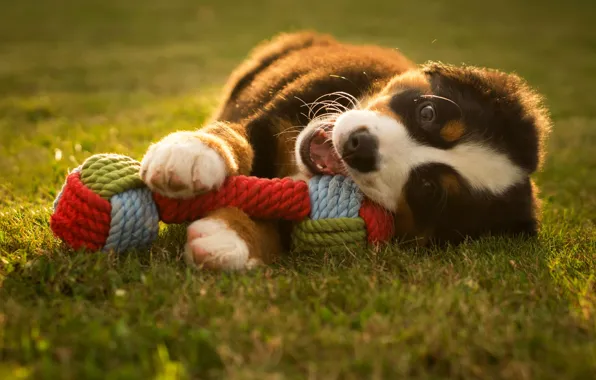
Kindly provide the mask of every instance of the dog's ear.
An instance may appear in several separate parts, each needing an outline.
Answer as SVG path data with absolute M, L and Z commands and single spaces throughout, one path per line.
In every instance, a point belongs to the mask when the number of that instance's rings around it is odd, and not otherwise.
M 472 97 L 480 107 L 484 107 L 480 112 L 492 116 L 488 123 L 495 123 L 493 130 L 500 131 L 515 141 L 519 143 L 515 150 L 519 152 L 526 150 L 535 152 L 528 152 L 521 163 L 529 172 L 533 172 L 541 167 L 545 153 L 545 145 L 552 127 L 552 122 L 548 111 L 544 103 L 544 99 L 538 92 L 531 88 L 526 81 L 516 74 L 493 69 L 471 66 L 457 66 L 449 65 L 438 62 L 428 62 L 422 66 L 423 72 L 428 76 L 434 88 L 443 91 L 451 92 L 453 96 Z

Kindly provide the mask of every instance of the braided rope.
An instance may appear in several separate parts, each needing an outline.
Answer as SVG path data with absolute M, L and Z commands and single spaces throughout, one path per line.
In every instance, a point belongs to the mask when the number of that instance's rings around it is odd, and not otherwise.
M 61 189 L 57 195 L 52 205 L 53 210 L 56 211 L 56 210 L 64 192 L 67 186 L 67 181 L 65 181 Z M 81 169 L 81 167 L 80 166 L 74 169 L 73 169 L 71 173 L 80 173 Z
M 110 201 L 112 207 L 111 218 L 110 231 L 103 250 L 121 252 L 131 248 L 142 248 L 148 246 L 157 237 L 159 226 L 159 218 L 156 206 L 152 199 L 151 191 L 147 188 L 132 189 L 113 196 Z
M 118 252 L 147 245 L 156 238 L 160 219 L 167 223 L 192 222 L 219 208 L 236 206 L 255 219 L 282 219 L 301 222 L 295 228 L 292 238 L 295 250 L 321 251 L 342 249 L 387 241 L 393 235 L 393 216 L 378 205 L 365 198 L 351 179 L 341 176 L 319 176 L 311 179 L 310 184 L 285 178 L 281 179 L 267 179 L 244 176 L 229 177 L 220 189 L 211 191 L 191 199 L 171 199 L 149 191 L 139 177 L 140 163 L 126 156 L 113 154 L 101 154 L 92 156 L 70 174 L 54 202 L 54 211 L 50 223 L 55 234 L 75 249 L 84 247 L 93 250 L 113 250 Z M 310 215 L 311 219 L 303 220 Z
M 114 195 L 130 189 L 137 188 L 145 186 L 139 175 L 140 166 L 139 162 L 127 156 L 115 154 L 98 154 L 90 157 L 83 163 L 81 171 L 81 179 L 84 185 L 103 198 L 107 200 Z
M 359 211 L 359 215 L 365 222 L 367 233 L 367 239 L 370 244 L 375 245 L 389 241 L 394 234 L 395 227 L 393 214 L 378 204 L 366 198 L 362 203 L 362 206 Z
M 295 181 L 288 178 L 278 179 L 267 179 L 245 176 L 228 177 L 220 189 L 211 191 L 191 199 L 173 199 L 154 193 L 153 198 L 157 205 L 161 220 L 167 223 L 177 223 L 190 222 L 202 217 L 212 211 L 225 207 L 236 207 L 252 217 L 259 219 L 282 219 L 296 221 L 303 220 L 310 212 L 310 204 L 308 194 L 308 184 L 302 181 Z
M 309 191 L 311 206 L 311 219 L 340 218 L 354 218 L 358 217 L 358 213 L 361 205 L 362 195 L 357 186 L 351 179 L 340 175 L 332 176 L 315 176 L 309 182 Z
M 293 230 L 292 239 L 293 250 L 298 251 L 323 251 L 336 248 L 344 248 L 347 246 L 365 246 L 367 241 L 365 223 L 363 219 L 359 218 L 335 218 L 331 219 L 306 220 L 296 225 Z
M 68 177 L 55 210 L 50 220 L 50 226 L 55 235 L 61 237 L 68 245 L 74 249 L 86 248 L 95 252 L 102 248 L 109 234 L 111 207 L 110 203 L 96 194 L 85 186 L 81 181 L 79 172 L 73 172 Z

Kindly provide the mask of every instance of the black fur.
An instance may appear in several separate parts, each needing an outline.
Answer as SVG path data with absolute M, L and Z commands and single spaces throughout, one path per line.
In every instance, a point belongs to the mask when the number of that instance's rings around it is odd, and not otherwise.
M 480 141 L 489 141 L 491 145 L 509 156 L 511 160 L 523 168 L 530 174 L 538 168 L 541 155 L 540 136 L 542 129 L 548 127 L 539 125 L 537 104 L 532 104 L 529 110 L 523 102 L 535 102 L 535 96 L 518 77 L 493 70 L 482 70 L 475 68 L 459 68 L 438 64 L 428 64 L 424 71 L 430 76 L 432 87 L 438 94 L 450 98 L 467 111 L 463 115 L 466 126 L 474 129 L 467 131 Z

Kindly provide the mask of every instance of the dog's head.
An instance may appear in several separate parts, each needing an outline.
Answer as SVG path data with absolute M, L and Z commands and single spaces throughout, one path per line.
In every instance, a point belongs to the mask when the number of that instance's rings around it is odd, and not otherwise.
M 359 105 L 345 112 L 312 122 L 299 135 L 296 148 L 297 161 L 302 170 L 311 174 L 343 173 L 350 176 L 368 197 L 397 214 L 398 232 L 405 236 L 422 237 L 434 240 L 454 241 L 488 232 L 535 233 L 537 226 L 535 191 L 529 177 L 540 167 L 544 153 L 544 142 L 552 124 L 538 94 L 516 75 L 493 70 L 470 67 L 458 67 L 429 62 L 418 69 L 406 72 L 393 78 L 385 87 L 360 100 Z

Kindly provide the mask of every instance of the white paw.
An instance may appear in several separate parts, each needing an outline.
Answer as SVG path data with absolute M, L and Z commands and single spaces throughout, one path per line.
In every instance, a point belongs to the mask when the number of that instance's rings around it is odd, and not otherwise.
M 171 134 L 149 148 L 141 163 L 141 177 L 151 190 L 172 198 L 189 198 L 199 193 L 220 187 L 228 174 L 226 163 L 219 153 L 198 139 L 196 132 L 177 132 Z
M 249 259 L 249 248 L 245 241 L 232 229 L 223 220 L 213 219 L 206 219 L 193 222 L 187 229 L 187 241 L 184 254 L 187 264 L 196 266 L 202 265 L 208 268 L 231 271 L 236 270 L 251 269 L 259 265 L 259 261 L 254 259 Z

